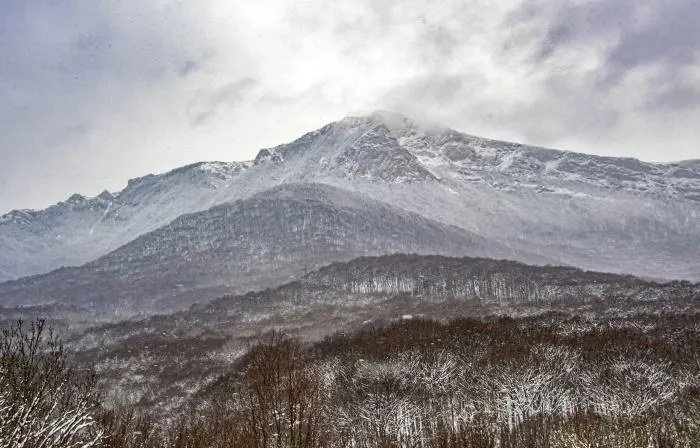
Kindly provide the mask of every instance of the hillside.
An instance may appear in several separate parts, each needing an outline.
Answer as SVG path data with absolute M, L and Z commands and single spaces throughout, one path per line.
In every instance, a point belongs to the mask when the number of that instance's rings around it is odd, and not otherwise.
M 239 201 L 214 207 L 206 211 L 181 216 L 168 225 L 140 237 L 105 256 L 79 267 L 62 269 L 46 274 L 0 284 L 0 303 L 7 306 L 59 303 L 82 308 L 85 313 L 111 320 L 175 311 L 196 302 L 202 302 L 220 295 L 267 288 L 300 276 L 306 272 L 335 261 L 346 261 L 359 256 L 398 253 L 497 255 L 501 258 L 528 258 L 535 262 L 545 261 L 541 257 L 511 250 L 457 227 L 446 225 L 339 188 L 318 184 L 287 184 Z

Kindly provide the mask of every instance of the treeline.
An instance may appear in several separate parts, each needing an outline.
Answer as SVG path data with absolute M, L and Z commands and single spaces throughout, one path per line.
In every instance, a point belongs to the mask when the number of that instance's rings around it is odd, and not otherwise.
M 79 432 L 84 444 L 47 446 L 101 446 L 113 448 L 286 447 L 414 447 L 418 448 L 497 447 L 695 447 L 700 440 L 700 315 L 637 316 L 629 319 L 590 320 L 551 313 L 528 318 L 457 319 L 447 323 L 417 319 L 371 325 L 351 334 L 335 334 L 311 345 L 276 332 L 261 336 L 260 343 L 232 363 L 229 372 L 190 398 L 186 406 L 160 414 L 126 408 L 105 409 L 94 401 L 82 409 L 86 419 Z M 8 362 L 3 351 L 3 367 Z M 75 384 L 92 385 L 84 380 Z
M 346 263 L 337 263 L 321 269 L 308 275 L 305 279 L 305 284 L 365 294 L 398 294 L 402 293 L 433 298 L 474 298 L 507 301 L 511 303 L 520 302 L 571 300 L 598 300 L 605 299 L 642 301 L 697 297 L 700 292 L 700 285 L 682 281 L 676 281 L 663 284 L 646 281 L 631 276 L 583 271 L 579 268 L 555 266 L 532 266 L 512 261 L 472 258 L 397 254 L 380 257 L 362 257 Z

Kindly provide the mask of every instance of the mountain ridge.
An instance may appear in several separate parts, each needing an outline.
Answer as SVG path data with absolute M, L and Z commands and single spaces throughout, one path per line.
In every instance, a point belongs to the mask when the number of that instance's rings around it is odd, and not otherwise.
M 402 115 L 380 112 L 364 117 L 348 117 L 308 133 L 291 142 L 261 150 L 252 162 L 199 162 L 163 173 L 132 179 L 124 190 L 91 198 L 77 196 L 39 212 L 17 211 L 0 218 L 0 246 L 5 249 L 0 259 L 0 281 L 40 273 L 62 266 L 76 266 L 89 262 L 175 220 L 180 215 L 203 211 L 215 206 L 247 198 L 280 185 L 292 183 L 321 183 L 342 188 L 468 231 L 518 251 L 537 253 L 558 263 L 651 277 L 700 279 L 700 267 L 691 252 L 700 248 L 700 165 L 694 161 L 660 164 L 567 152 L 480 138 L 437 126 L 423 126 Z
M 74 193 L 63 201 L 39 209 L 29 208 L 12 209 L 0 216 L 0 225 L 14 214 L 43 212 L 55 206 L 68 202 L 73 196 L 85 199 L 97 199 L 106 194 L 112 197 L 117 197 L 132 184 L 139 183 L 146 179 L 168 176 L 187 169 L 205 166 L 227 166 L 245 168 L 263 163 L 271 153 L 277 153 L 279 148 L 291 144 L 285 143 L 274 147 L 260 149 L 254 158 L 248 160 L 232 161 L 200 161 L 174 168 L 158 174 L 151 173 L 128 179 L 126 188 L 115 192 L 105 191 L 93 197 L 78 192 Z M 590 153 L 545 147 L 490 138 L 484 138 L 436 125 L 428 125 L 434 130 L 442 130 L 447 131 L 477 140 L 510 146 L 520 147 L 545 153 L 549 152 L 555 154 L 589 157 L 594 159 L 616 161 L 627 161 L 638 164 L 671 169 L 689 166 L 695 169 L 700 169 L 700 159 L 688 159 L 669 162 L 659 162 L 647 161 L 634 157 L 603 156 Z M 321 130 L 346 120 L 367 119 L 367 116 L 349 116 L 343 119 L 333 122 L 317 130 L 305 134 L 296 140 L 301 140 L 308 136 L 316 135 Z M 368 117 L 393 115 L 412 122 L 407 116 L 387 111 L 376 111 Z M 700 174 L 693 173 L 693 178 L 700 177 Z

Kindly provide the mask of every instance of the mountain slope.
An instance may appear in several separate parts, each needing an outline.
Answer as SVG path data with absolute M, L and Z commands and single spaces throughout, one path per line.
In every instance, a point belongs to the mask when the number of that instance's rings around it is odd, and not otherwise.
M 651 164 L 632 159 L 611 158 L 544 149 L 474 137 L 443 128 L 421 127 L 405 117 L 388 114 L 379 114 L 400 143 L 441 179 L 442 186 L 456 194 L 450 195 L 430 187 L 408 192 L 407 198 L 399 197 L 391 202 L 413 211 L 416 204 L 441 204 L 430 211 L 433 217 L 498 240 L 507 245 L 539 253 L 587 269 L 626 273 L 654 277 L 700 279 L 700 261 L 694 255 L 700 247 L 700 167 L 692 161 L 672 164 Z
M 45 272 L 63 266 L 75 266 L 99 257 L 145 233 L 164 225 L 183 214 L 201 211 L 216 205 L 245 198 L 278 184 L 340 178 L 344 179 L 369 178 L 389 182 L 407 182 L 431 178 L 430 173 L 407 151 L 398 144 L 387 128 L 375 123 L 370 127 L 362 117 L 334 123 L 304 136 L 292 143 L 261 151 L 253 162 L 203 162 L 176 169 L 164 174 L 132 179 L 124 190 L 115 194 L 105 192 L 92 199 L 77 194 L 65 201 L 40 211 L 16 210 L 0 217 L 0 264 L 0 281 Z
M 536 263 L 546 259 L 511 250 L 456 227 L 448 226 L 338 188 L 319 184 L 290 184 L 275 188 L 247 199 L 182 216 L 165 226 L 144 235 L 99 259 L 76 268 L 64 268 L 47 274 L 0 284 L 0 305 L 9 306 L 59 302 L 103 313 L 110 318 L 169 311 L 222 294 L 264 288 L 301 275 L 304 271 L 335 261 L 348 260 L 362 255 L 396 253 L 424 253 L 490 255 L 505 257 L 527 258 Z
M 244 163 L 200 163 L 179 168 L 161 175 L 152 175 L 130 180 L 126 188 L 115 194 L 105 191 L 93 199 L 76 194 L 65 201 L 40 211 L 26 210 L 16 210 L 0 217 L 0 280 L 46 272 L 61 266 L 73 266 L 87 262 L 107 253 L 143 234 L 166 224 L 183 213 L 203 210 L 217 203 L 214 199 L 215 192 L 227 186 L 231 181 L 249 166 Z

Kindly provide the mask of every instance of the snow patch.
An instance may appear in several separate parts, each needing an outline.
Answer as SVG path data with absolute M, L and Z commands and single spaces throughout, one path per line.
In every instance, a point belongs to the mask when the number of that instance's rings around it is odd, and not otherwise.
M 502 161 L 498 167 L 498 171 L 504 172 L 508 170 L 513 164 L 514 161 L 516 157 L 516 153 L 509 153 L 511 154 L 507 154 L 503 157 Z
M 545 165 L 544 174 L 548 174 L 552 172 L 557 171 L 559 165 L 562 159 L 557 159 L 546 162 Z

